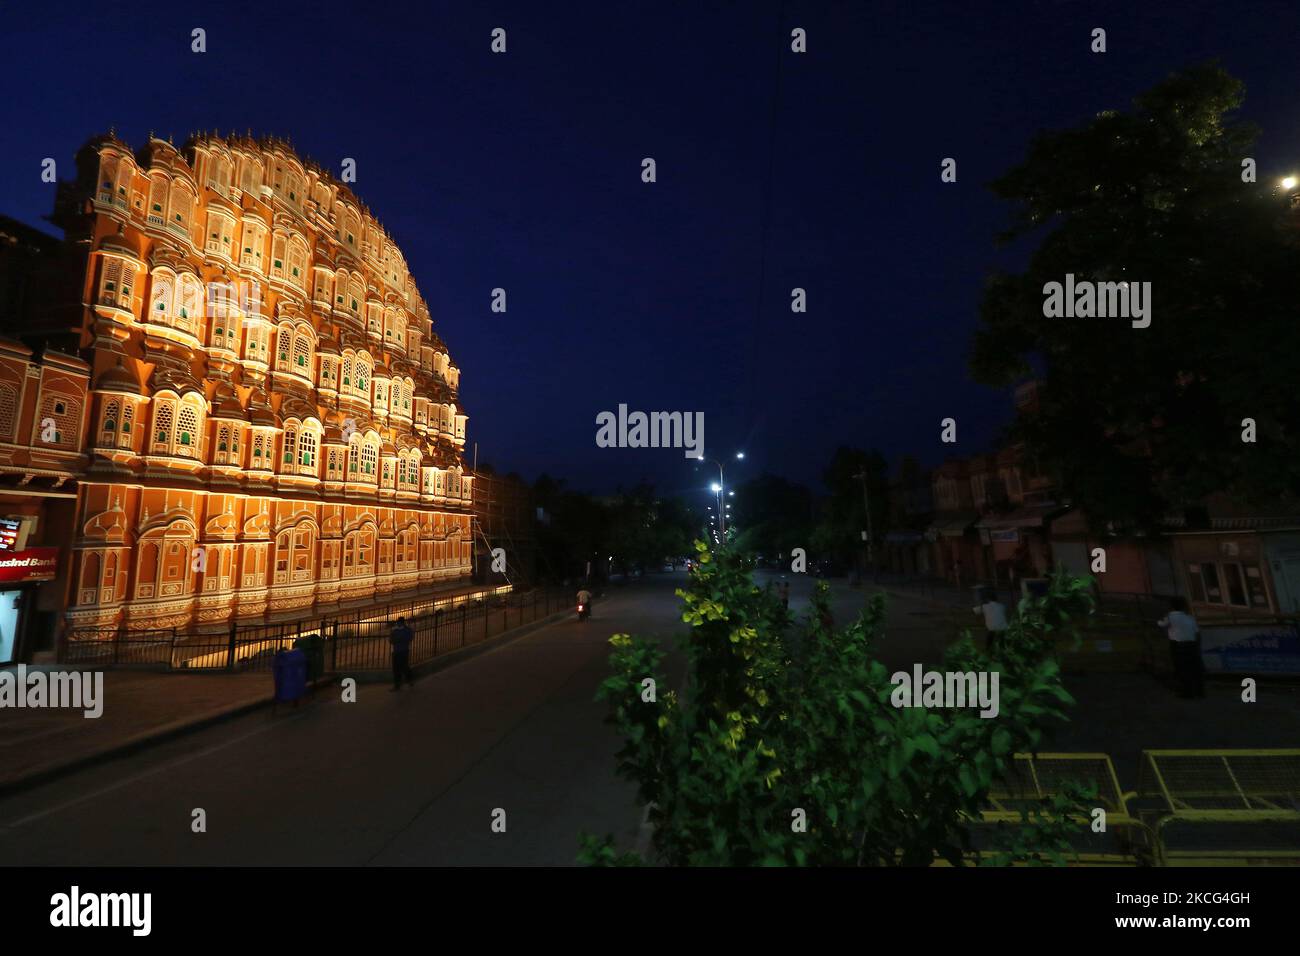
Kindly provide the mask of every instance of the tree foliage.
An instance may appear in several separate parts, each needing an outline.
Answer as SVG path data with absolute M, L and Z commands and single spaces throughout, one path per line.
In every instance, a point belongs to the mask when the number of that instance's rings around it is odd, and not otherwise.
M 619 774 L 636 783 L 653 827 L 653 861 L 674 865 L 926 865 L 940 857 L 959 865 L 972 859 L 968 826 L 1015 752 L 1036 750 L 1048 722 L 1063 719 L 1071 699 L 1063 687 L 1050 648 L 1071 633 L 1074 619 L 1091 608 L 1088 582 L 1058 575 L 1045 598 L 1024 601 L 995 661 L 978 651 L 968 636 L 949 649 L 939 670 L 999 670 L 1000 709 L 996 718 L 981 718 L 975 709 L 896 708 L 889 672 L 871 653 L 883 626 L 884 598 L 874 598 L 852 626 L 839 630 L 825 628 L 826 585 L 819 583 L 806 631 L 796 631 L 771 591 L 754 586 L 747 561 L 733 549 L 711 550 L 697 542 L 699 564 L 682 596 L 688 633 L 689 682 L 682 695 L 660 691 L 652 701 L 645 695 L 646 677 L 665 688 L 659 645 L 622 634 L 612 637 L 611 673 L 598 692 L 625 741 L 617 756 Z M 1060 799 L 1018 832 L 1017 842 L 996 858 L 1063 861 L 1076 804 Z M 592 864 L 635 863 L 608 840 L 586 840 L 581 858 Z
M 1042 371 L 1041 411 L 1019 423 L 1016 432 L 1096 524 L 1108 520 L 1154 528 L 1168 510 L 1194 506 L 1207 493 L 1223 490 L 1256 501 L 1300 493 L 1300 403 L 1295 401 L 1292 370 L 1300 342 L 1300 276 L 1295 213 L 1273 182 L 1243 182 L 1243 160 L 1254 156 L 1255 131 L 1233 117 L 1243 98 L 1243 84 L 1212 64 L 1177 73 L 1137 98 L 1129 112 L 1105 112 L 1078 128 L 1040 133 L 1024 161 L 993 184 L 994 193 L 1012 203 L 1012 223 L 1003 240 L 1031 239 L 1037 243 L 1025 272 L 992 276 L 984 296 L 970 364 L 977 380 L 1000 386 Z M 1124 318 L 1044 318 L 1044 284 L 1063 281 L 1068 272 L 1078 280 L 1151 283 L 1151 325 L 1136 329 Z M 1258 443 L 1243 443 L 1241 436 L 1244 418 L 1257 421 Z

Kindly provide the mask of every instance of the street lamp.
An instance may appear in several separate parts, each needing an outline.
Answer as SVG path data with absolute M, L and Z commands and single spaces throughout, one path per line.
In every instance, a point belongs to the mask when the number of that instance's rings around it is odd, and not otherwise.
M 711 490 L 718 496 L 719 513 L 721 517 L 721 531 L 725 536 L 726 530 L 725 514 L 722 507 L 725 490 L 725 482 L 724 465 L 718 459 L 705 459 L 719 468 L 719 481 L 711 485 Z M 742 450 L 734 455 L 737 460 L 744 460 L 744 454 Z M 734 492 L 729 493 L 734 497 Z
M 1289 176 L 1281 179 L 1281 186 L 1288 191 L 1294 189 L 1296 186 L 1298 181 L 1295 176 Z

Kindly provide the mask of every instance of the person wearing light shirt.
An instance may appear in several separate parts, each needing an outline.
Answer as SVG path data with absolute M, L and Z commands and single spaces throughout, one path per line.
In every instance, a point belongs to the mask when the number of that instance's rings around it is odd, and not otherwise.
M 1001 636 L 1008 628 L 1006 608 L 1001 602 L 997 600 L 995 592 L 989 590 L 984 592 L 984 601 L 979 605 L 973 608 L 973 613 L 983 616 L 986 630 L 986 652 L 992 654 Z
M 1204 698 L 1204 675 L 1201 654 L 1201 643 L 1198 625 L 1194 617 L 1189 613 L 1186 600 L 1180 596 L 1171 599 L 1171 611 L 1157 623 L 1165 629 L 1170 642 L 1170 650 L 1180 698 Z

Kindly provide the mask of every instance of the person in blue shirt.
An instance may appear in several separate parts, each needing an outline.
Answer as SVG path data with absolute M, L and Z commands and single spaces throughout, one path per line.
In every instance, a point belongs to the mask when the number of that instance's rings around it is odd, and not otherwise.
M 405 618 L 401 616 L 393 626 L 389 639 L 392 646 L 392 663 L 394 684 L 392 691 L 399 691 L 404 678 L 408 686 L 413 686 L 413 677 L 409 662 L 410 648 L 414 635 Z

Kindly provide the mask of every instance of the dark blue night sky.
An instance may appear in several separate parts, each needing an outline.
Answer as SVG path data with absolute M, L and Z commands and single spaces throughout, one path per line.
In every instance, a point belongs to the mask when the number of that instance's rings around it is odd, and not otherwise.
M 39 183 L 40 160 L 54 156 L 68 179 L 77 147 L 110 126 L 135 147 L 153 130 L 181 141 L 195 128 L 286 135 L 302 153 L 337 171 L 343 156 L 357 159 L 357 189 L 400 245 L 463 374 L 462 396 L 481 461 L 534 478 L 544 470 L 595 492 L 649 478 L 666 492 L 688 491 L 706 482 L 675 450 L 597 449 L 595 415 L 613 409 L 704 411 L 708 454 L 748 453 L 729 479 L 770 471 L 815 484 L 837 443 L 879 447 L 893 461 L 908 451 L 933 464 L 953 449 L 938 444 L 940 418 L 959 419 L 959 453 L 982 451 L 1010 415 L 1011 397 L 970 382 L 965 361 L 984 275 L 991 267 L 1016 267 L 1024 250 L 997 250 L 992 239 L 1007 217 L 984 185 L 1018 160 L 1035 128 L 1075 125 L 1101 109 L 1121 107 L 1172 70 L 1213 57 L 1247 83 L 1246 115 L 1261 126 L 1260 178 L 1300 167 L 1300 10 L 1295 3 L 925 3 L 787 3 L 312 3 L 275 16 L 286 4 L 85 5 L 87 13 L 50 3 L 28 13 L 5 10 L 0 211 L 37 226 L 52 207 L 53 187 Z M 807 289 L 809 314 L 790 313 L 792 287 Z M 940 183 L 940 160 L 957 158 L 959 183 Z M 508 54 L 490 53 L 490 30 L 508 30 Z M 1092 27 L 1108 30 L 1108 53 L 1089 52 Z M 791 28 L 807 30 L 809 53 L 789 52 Z M 208 53 L 190 53 L 191 28 L 206 28 Z M 507 289 L 508 313 L 489 311 L 492 288 Z M 639 164 L 655 157 L 659 182 L 642 184 Z

